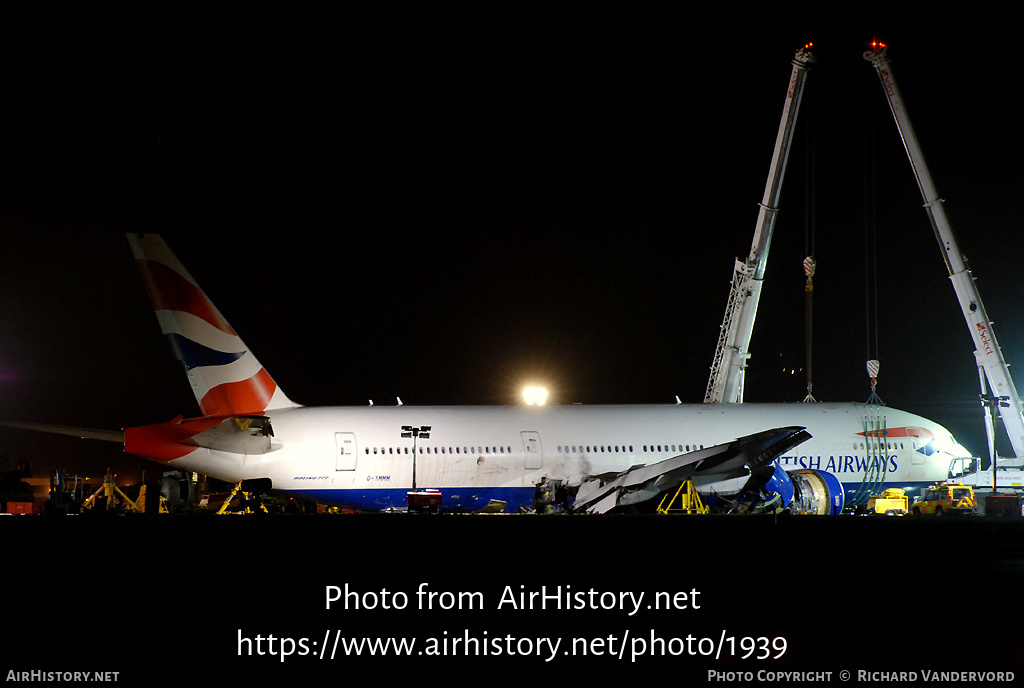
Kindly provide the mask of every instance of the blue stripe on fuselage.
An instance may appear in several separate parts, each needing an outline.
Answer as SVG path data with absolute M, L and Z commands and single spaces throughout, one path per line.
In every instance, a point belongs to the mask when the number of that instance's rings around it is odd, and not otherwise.
M 522 506 L 532 506 L 535 489 L 532 485 L 527 487 L 517 488 L 486 488 L 482 490 L 467 487 L 457 488 L 438 488 L 442 495 L 442 510 L 468 512 L 477 511 L 485 507 L 493 500 L 506 502 L 505 512 L 515 512 Z M 358 510 L 381 510 L 389 508 L 404 508 L 407 504 L 407 494 L 409 489 L 346 489 L 302 490 L 302 494 L 320 503 Z
M 442 495 L 442 511 L 476 512 L 486 506 L 493 500 L 506 502 L 505 513 L 516 512 L 522 506 L 532 506 L 535 490 L 533 486 L 518 488 L 487 488 L 482 490 L 465 487 L 439 488 Z M 301 490 L 302 494 L 319 503 L 340 506 L 351 509 L 372 511 L 406 507 L 407 489 L 398 488 L 382 489 L 368 489 L 347 489 Z M 886 482 L 878 487 L 878 492 L 893 487 L 904 489 L 912 499 L 911 491 L 930 486 L 927 482 L 900 483 Z M 853 496 L 864 486 L 859 482 L 841 483 L 846 496 Z
M 879 495 L 886 489 L 898 488 L 903 489 L 912 504 L 916 491 L 932 486 L 933 482 L 897 482 L 887 481 L 873 487 L 868 491 L 873 495 Z M 860 482 L 841 483 L 846 496 L 846 503 L 848 507 L 859 503 L 866 504 L 868 495 L 863 492 L 864 485 Z

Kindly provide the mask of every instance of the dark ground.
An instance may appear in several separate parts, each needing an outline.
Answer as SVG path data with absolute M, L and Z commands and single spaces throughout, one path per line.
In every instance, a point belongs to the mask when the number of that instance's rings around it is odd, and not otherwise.
M 185 678 L 311 678 L 344 674 L 355 667 L 447 675 L 478 666 L 480 681 L 514 669 L 526 680 L 535 672 L 580 679 L 623 668 L 641 675 L 669 670 L 682 679 L 706 681 L 708 671 L 832 671 L 835 682 L 840 670 L 1013 670 L 1024 665 L 1024 636 L 1011 619 L 1024 565 L 1024 521 L 965 519 L 610 517 L 422 517 L 382 516 L 246 518 L 14 517 L 0 519 L 8 584 L 4 613 L 12 639 L 3 655 L 2 671 L 119 671 L 119 680 L 148 680 L 165 673 Z M 315 659 L 327 630 L 349 637 L 416 637 L 420 650 L 430 638 L 476 637 L 488 639 L 562 637 L 556 659 L 490 653 L 468 665 L 464 655 Z M 522 610 L 501 602 L 507 585 L 512 592 L 547 590 L 645 593 L 640 610 L 632 616 L 620 609 Z M 741 638 L 785 638 L 785 652 L 777 659 L 734 658 L 705 656 L 725 636 L 741 653 Z M 416 592 L 421 583 L 451 603 L 459 593 L 477 593 L 483 608 L 418 610 Z M 307 639 L 293 657 L 237 656 L 240 636 L 277 652 L 282 638 Z M 689 637 L 696 656 L 629 656 L 654 634 L 677 647 Z M 329 586 L 347 587 L 377 609 L 325 608 Z M 682 609 L 656 610 L 645 608 L 658 592 L 671 592 Z M 564 655 L 575 639 L 586 639 L 592 655 L 584 659 Z M 406 610 L 384 609 L 400 592 L 409 596 Z M 753 650 L 775 656 L 782 642 Z M 629 638 L 622 660 L 616 656 L 623 636 Z

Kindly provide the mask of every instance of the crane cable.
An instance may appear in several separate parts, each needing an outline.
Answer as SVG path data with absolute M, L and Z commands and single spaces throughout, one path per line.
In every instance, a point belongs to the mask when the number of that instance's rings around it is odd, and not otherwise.
M 866 366 L 871 385 L 871 394 L 866 403 L 863 427 L 865 467 L 861 483 L 857 489 L 847 493 L 847 503 L 856 506 L 864 506 L 870 497 L 881 489 L 886 478 L 888 466 L 887 448 L 888 438 L 887 420 L 883 410 L 884 404 L 875 392 L 879 367 L 878 355 L 879 337 L 877 222 L 877 199 L 875 143 L 876 123 L 872 108 L 868 105 L 869 112 L 861 120 L 867 122 L 864 132 L 863 159 L 864 193 L 864 255 Z
M 805 286 L 805 315 L 806 395 L 803 402 L 815 402 L 812 392 L 813 387 L 812 368 L 813 324 L 813 278 L 816 266 L 815 253 L 815 223 L 816 213 L 815 202 L 816 152 L 815 148 L 816 136 L 816 99 L 812 90 L 810 114 L 810 126 L 806 128 L 805 169 L 804 181 L 805 185 L 805 257 L 803 267 L 806 279 Z
M 865 344 L 867 370 L 871 385 L 871 393 L 867 403 L 872 404 L 885 405 L 876 393 L 876 387 L 879 368 L 879 337 L 878 268 L 876 154 L 876 119 L 874 115 L 875 109 L 868 104 L 868 114 L 861 120 L 868 122 L 864 132 L 865 139 L 863 147 L 864 153 L 863 167 L 864 185 L 864 274 L 865 296 Z

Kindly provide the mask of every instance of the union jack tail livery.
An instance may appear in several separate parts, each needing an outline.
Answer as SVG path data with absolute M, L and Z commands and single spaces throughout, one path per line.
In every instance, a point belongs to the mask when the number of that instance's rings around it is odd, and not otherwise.
M 128 238 L 163 333 L 168 337 L 175 355 L 184 364 L 191 387 L 204 416 L 222 416 L 246 414 L 260 414 L 268 410 L 298 406 L 285 395 L 168 247 L 160 236 L 155 234 L 129 234 Z

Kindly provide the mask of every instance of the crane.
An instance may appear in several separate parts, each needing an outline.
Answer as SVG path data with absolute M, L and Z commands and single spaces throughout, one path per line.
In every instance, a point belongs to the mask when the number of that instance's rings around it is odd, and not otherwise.
M 811 43 L 796 52 L 768 177 L 758 216 L 750 252 L 746 261 L 736 260 L 729 296 L 704 400 L 705 404 L 743 402 L 743 377 L 749 355 L 749 347 L 779 202 L 784 174 L 808 69 L 815 58 L 810 51 Z
M 979 292 L 966 260 L 961 253 L 944 210 L 943 199 L 938 195 L 922 153 L 891 69 L 887 54 L 887 45 L 875 41 L 863 57 L 872 63 L 877 72 L 915 175 L 928 217 L 940 247 L 955 292 L 974 344 L 990 443 L 990 452 L 994 460 L 994 446 L 992 442 L 992 414 L 994 406 L 1006 406 L 1001 417 L 1016 458 L 1024 457 L 1024 411 Z

